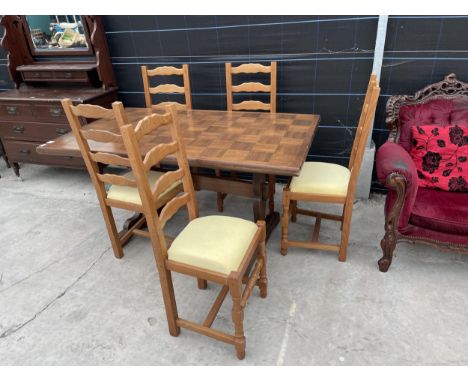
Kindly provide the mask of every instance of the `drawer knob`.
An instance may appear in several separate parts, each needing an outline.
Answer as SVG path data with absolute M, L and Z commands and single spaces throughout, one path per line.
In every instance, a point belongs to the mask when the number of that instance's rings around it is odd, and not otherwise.
M 33 77 L 37 78 L 41 76 L 41 73 L 39 72 L 32 72 L 32 77 Z
M 15 106 L 7 106 L 6 109 L 8 114 L 12 115 L 16 115 L 17 111 L 17 107 Z
M 60 135 L 64 135 L 64 134 L 68 133 L 68 129 L 64 128 L 57 128 L 56 131 L 56 133 Z
M 72 77 L 72 73 L 70 72 L 65 72 L 64 74 L 64 78 L 71 78 Z
M 50 111 L 50 115 L 54 117 L 58 117 L 62 115 L 62 109 L 60 108 L 50 108 L 49 111 Z
M 24 133 L 25 128 L 24 127 L 24 126 L 19 125 L 15 125 L 13 129 L 14 132 L 20 134 Z
M 30 155 L 31 151 L 30 149 L 21 149 L 20 152 L 21 154 L 26 155 Z

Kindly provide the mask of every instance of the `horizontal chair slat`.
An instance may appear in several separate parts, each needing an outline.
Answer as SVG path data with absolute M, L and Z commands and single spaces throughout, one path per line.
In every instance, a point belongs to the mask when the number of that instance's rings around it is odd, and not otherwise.
M 108 131 L 102 130 L 89 129 L 87 130 L 81 130 L 80 132 L 83 138 L 87 140 L 92 140 L 100 142 L 120 143 L 124 143 L 123 142 L 121 135 L 113 133 Z
M 165 93 L 184 93 L 185 91 L 184 87 L 172 84 L 164 84 L 155 87 L 151 87 L 148 91 L 152 94 Z
M 135 129 L 135 135 L 138 141 L 145 135 L 150 133 L 155 130 L 161 126 L 168 124 L 172 119 L 170 114 L 166 114 L 162 115 L 158 114 L 153 114 L 146 117 L 140 121 Z
M 293 241 L 289 241 L 288 239 L 287 244 L 289 246 L 298 247 L 302 248 L 315 249 L 328 251 L 332 251 L 339 252 L 339 245 L 327 244 L 320 243 L 316 242 L 309 242 Z
M 155 146 L 145 155 L 143 162 L 147 170 L 149 170 L 167 156 L 174 153 L 178 150 L 178 143 L 174 141 L 170 143 L 162 143 Z
M 271 67 L 256 63 L 251 63 L 247 64 L 243 64 L 239 66 L 235 67 L 233 67 L 231 71 L 233 74 L 246 73 L 270 73 L 271 71 Z
M 297 208 L 296 213 L 299 214 L 315 217 L 317 217 L 330 220 L 341 221 L 343 220 L 343 216 L 339 215 L 333 214 L 324 213 L 311 210 L 301 209 L 302 208 Z
M 151 238 L 150 233 L 147 231 L 142 230 L 138 229 L 134 229 L 133 232 L 134 235 L 147 238 Z
M 106 183 L 123 186 L 135 187 L 137 186 L 136 181 L 125 177 L 120 175 L 110 174 L 97 174 L 98 179 L 105 183 Z
M 172 185 L 176 182 L 181 180 L 185 174 L 182 168 L 180 170 L 168 172 L 160 177 L 155 184 L 152 192 L 155 198 L 158 199 L 162 193 L 163 193 Z
M 186 192 L 181 195 L 174 198 L 165 205 L 161 212 L 159 217 L 161 226 L 163 228 L 169 219 L 183 206 L 187 204 L 190 199 L 190 195 Z
M 239 103 L 233 104 L 233 110 L 266 110 L 266 111 L 270 110 L 270 104 L 265 103 L 260 101 L 244 101 Z
M 81 104 L 76 106 L 71 106 L 72 111 L 75 116 L 93 119 L 115 119 L 115 114 L 113 109 L 107 109 L 101 106 L 89 104 Z
M 270 92 L 271 88 L 271 86 L 270 85 L 266 85 L 259 82 L 246 82 L 239 85 L 233 86 L 232 87 L 232 91 L 235 92 Z
M 233 336 L 217 330 L 192 322 L 179 318 L 178 318 L 176 322 L 178 326 L 207 336 L 215 339 L 220 340 L 229 344 L 236 344 L 236 338 Z
M 178 68 L 171 66 L 164 66 L 153 69 L 148 69 L 147 72 L 148 77 L 149 76 L 162 75 L 183 75 L 183 70 L 182 68 Z
M 118 155 L 98 152 L 99 153 L 90 153 L 90 157 L 91 157 L 93 161 L 100 163 L 111 165 L 120 166 L 130 167 L 130 161 L 126 158 L 122 157 Z
M 177 109 L 186 109 L 187 106 L 184 104 L 178 102 L 172 101 L 166 101 L 153 105 L 152 106 L 153 109 L 160 110 L 165 108 L 169 106 L 175 105 Z

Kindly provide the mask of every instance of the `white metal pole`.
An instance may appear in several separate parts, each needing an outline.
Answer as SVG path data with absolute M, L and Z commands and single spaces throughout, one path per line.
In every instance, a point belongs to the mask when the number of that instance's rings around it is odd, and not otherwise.
M 374 52 L 374 55 L 372 72 L 376 73 L 378 81 L 380 81 L 382 65 L 383 61 L 384 54 L 385 42 L 387 31 L 388 15 L 380 15 L 378 22 L 376 40 Z M 367 147 L 371 147 L 372 133 L 374 125 L 374 120 L 372 123 L 372 128 L 368 138 Z

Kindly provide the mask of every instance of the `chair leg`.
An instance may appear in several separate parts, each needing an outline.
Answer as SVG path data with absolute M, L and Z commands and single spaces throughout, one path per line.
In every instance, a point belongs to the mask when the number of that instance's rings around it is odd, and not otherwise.
M 378 260 L 378 264 L 380 272 L 387 272 L 392 263 L 393 255 L 397 242 L 397 232 L 395 228 L 396 224 L 398 221 L 399 215 L 397 215 L 395 219 L 386 219 L 385 228 L 385 234 L 380 243 L 383 254 L 382 258 Z
M 199 279 L 197 279 L 197 284 L 199 289 L 203 289 L 201 290 L 207 289 L 207 280 Z
M 177 324 L 177 320 L 178 316 L 174 290 L 171 272 L 164 268 L 159 271 L 160 281 L 166 313 L 166 315 L 168 322 L 168 326 L 170 335 L 176 337 L 180 334 L 180 328 Z
M 347 250 L 351 225 L 352 213 L 352 209 L 353 207 L 352 202 L 348 202 L 344 207 L 344 210 L 342 226 L 341 240 L 339 252 L 339 261 L 343 262 L 346 261 L 347 254 Z
M 396 246 L 396 239 L 394 238 L 384 237 L 381 241 L 381 243 L 380 243 L 383 254 L 382 258 L 378 260 L 378 264 L 380 272 L 387 272 L 392 262 L 394 250 Z
M 235 335 L 236 341 L 235 346 L 237 357 L 241 360 L 245 358 L 245 351 L 246 343 L 245 339 L 243 326 L 244 314 L 243 309 L 241 305 L 241 288 L 242 284 L 241 280 L 230 279 L 229 282 L 229 288 L 233 303 L 232 312 L 232 320 L 234 325 L 235 331 Z
M 119 235 L 116 226 L 111 207 L 107 206 L 102 207 L 102 211 L 109 237 L 110 238 L 114 254 L 115 257 L 121 259 L 124 255 L 123 250 Z
M 341 222 L 340 227 L 341 232 L 343 230 L 344 218 Z M 343 207 L 342 216 L 344 217 L 346 205 L 347 204 L 343 205 Z
M 287 240 L 288 242 L 288 235 L 289 213 L 289 208 L 290 204 L 289 195 L 287 190 L 283 190 L 283 208 L 282 225 L 281 248 L 281 253 L 283 256 L 287 255 L 288 249 Z
M 298 201 L 295 200 L 291 201 L 291 220 L 292 222 L 296 222 L 297 220 L 297 202 Z
M 262 268 L 260 272 L 259 283 L 260 295 L 263 299 L 267 297 L 267 293 L 268 283 L 267 275 L 266 260 L 267 262 L 266 255 L 265 245 L 266 231 L 265 224 L 266 223 L 262 222 L 263 227 L 262 228 L 262 238 L 259 244 L 259 259 L 263 259 L 263 264 Z

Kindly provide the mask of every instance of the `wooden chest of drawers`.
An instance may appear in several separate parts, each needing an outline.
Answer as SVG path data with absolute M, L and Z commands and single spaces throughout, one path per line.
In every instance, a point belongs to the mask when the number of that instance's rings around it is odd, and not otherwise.
M 19 163 L 28 163 L 43 164 L 67 167 L 85 167 L 84 161 L 80 158 L 65 157 L 41 155 L 36 152 L 36 147 L 71 131 L 60 102 L 64 98 L 71 98 L 74 104 L 85 103 L 90 103 L 108 107 L 117 99 L 117 88 L 106 90 L 99 88 L 72 88 L 68 89 L 60 88 L 47 88 L 23 87 L 17 90 L 12 90 L 0 93 L 0 137 L 7 157 L 17 176 L 19 176 Z

